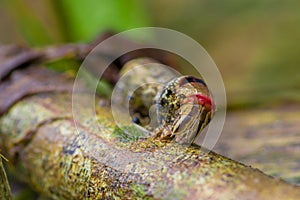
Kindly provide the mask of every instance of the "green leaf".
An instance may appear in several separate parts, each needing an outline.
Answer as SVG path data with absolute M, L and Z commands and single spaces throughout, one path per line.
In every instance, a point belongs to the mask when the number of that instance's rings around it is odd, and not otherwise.
M 60 8 L 65 20 L 65 25 L 68 31 L 69 37 L 72 41 L 88 41 L 93 39 L 100 33 L 107 30 L 120 31 L 141 26 L 145 26 L 147 23 L 145 12 L 145 9 L 141 6 L 141 1 L 133 0 L 121 1 L 123 0 L 117 0 L 113 1 L 109 0 L 89 0 L 85 1 L 75 0 L 64 0 L 59 3 Z

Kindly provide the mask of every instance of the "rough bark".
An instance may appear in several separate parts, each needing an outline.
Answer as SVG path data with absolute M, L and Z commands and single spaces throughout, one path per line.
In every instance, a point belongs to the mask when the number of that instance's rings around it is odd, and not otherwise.
M 3 200 L 11 200 L 12 198 L 10 189 L 7 179 L 5 171 L 2 163 L 2 158 L 0 153 L 0 199 Z
M 18 172 L 38 191 L 55 199 L 191 199 L 300 199 L 300 188 L 266 175 L 260 171 L 212 152 L 208 153 L 203 149 L 193 146 L 188 147 L 171 142 L 164 142 L 150 138 L 145 140 L 132 140 L 127 138 L 122 131 L 114 123 L 109 107 L 100 106 L 96 104 L 98 126 L 92 123 L 93 119 L 93 114 L 85 100 L 89 94 L 84 92 L 77 94 L 82 99 L 80 110 L 76 111 L 81 114 L 79 123 L 76 128 L 72 116 L 72 99 L 69 90 L 58 93 L 54 91 L 42 93 L 35 93 L 29 96 L 25 96 L 9 109 L 0 119 L 1 146 L 4 150 L 5 154 Z M 57 73 L 56 78 L 62 78 Z

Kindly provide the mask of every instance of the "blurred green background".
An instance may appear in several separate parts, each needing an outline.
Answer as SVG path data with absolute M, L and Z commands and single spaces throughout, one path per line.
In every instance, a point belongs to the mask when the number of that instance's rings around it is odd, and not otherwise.
M 224 80 L 230 109 L 237 109 L 259 106 L 284 106 L 300 103 L 300 47 L 300 1 L 296 0 L 279 1 L 275 0 L 229 0 L 225 1 L 213 0 L 190 0 L 186 1 L 160 0 L 147 1 L 143 0 L 88 0 L 84 1 L 74 0 L 46 0 L 42 1 L 22 0 L 0 0 L 0 42 L 6 44 L 15 43 L 28 44 L 32 46 L 39 46 L 69 42 L 84 41 L 91 41 L 103 31 L 110 30 L 118 32 L 132 28 L 146 26 L 159 26 L 173 29 L 186 34 L 197 40 L 207 50 L 218 66 Z

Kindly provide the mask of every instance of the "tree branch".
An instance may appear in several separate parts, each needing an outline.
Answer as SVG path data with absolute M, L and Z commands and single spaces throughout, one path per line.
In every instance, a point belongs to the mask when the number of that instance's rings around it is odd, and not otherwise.
M 72 96 L 68 89 L 61 93 L 55 91 L 36 93 L 21 99 L 0 118 L 0 125 L 1 147 L 5 150 L 5 154 L 30 184 L 40 192 L 57 199 L 81 199 L 85 198 L 92 199 L 300 199 L 300 188 L 266 175 L 259 171 L 212 152 L 208 153 L 199 147 L 188 147 L 171 142 L 164 142 L 150 138 L 145 140 L 131 140 L 124 137 L 124 133 L 115 125 L 109 108 L 100 106 L 96 103 L 97 118 L 99 126 L 93 124 L 93 112 L 89 110 L 86 99 L 90 96 L 88 92 L 72 95 L 78 95 L 81 107 L 77 111 L 80 115 L 80 121 L 75 125 L 72 115 Z M 62 75 L 56 74 L 55 78 L 64 79 Z

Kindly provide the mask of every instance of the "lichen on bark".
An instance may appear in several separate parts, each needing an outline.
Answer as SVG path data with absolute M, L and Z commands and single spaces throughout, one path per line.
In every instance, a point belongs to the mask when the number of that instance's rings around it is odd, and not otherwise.
M 1 118 L 0 126 L 6 152 L 16 165 L 22 165 L 26 172 L 30 184 L 39 191 L 55 199 L 131 199 L 147 198 L 152 199 L 250 199 L 296 199 L 300 197 L 300 189 L 281 180 L 275 179 L 264 174 L 260 171 L 236 162 L 213 152 L 208 153 L 195 146 L 188 147 L 171 142 L 164 142 L 152 139 L 138 140 L 120 140 L 115 134 L 116 127 L 108 107 L 97 107 L 97 120 L 101 126 L 94 126 L 90 124 L 91 118 L 83 97 L 81 113 L 85 120 L 75 126 L 73 119 L 70 114 L 72 110 L 71 103 L 71 95 L 66 93 L 62 94 L 45 93 L 32 96 L 24 99 L 11 108 L 9 112 Z M 33 110 L 39 114 L 34 116 Z
M 10 187 L 8 183 L 7 178 L 4 167 L 2 163 L 2 158 L 3 158 L 1 154 L 0 155 L 0 199 L 11 200 L 12 198 Z

